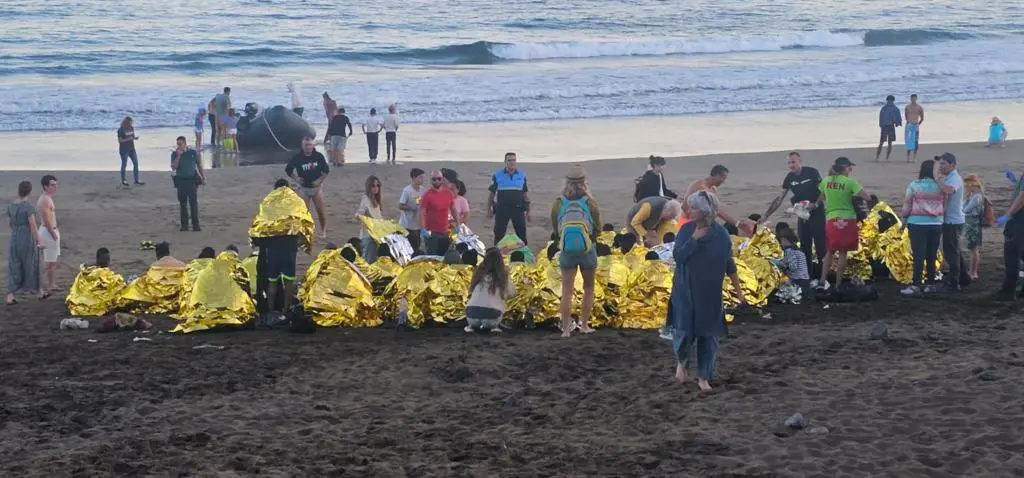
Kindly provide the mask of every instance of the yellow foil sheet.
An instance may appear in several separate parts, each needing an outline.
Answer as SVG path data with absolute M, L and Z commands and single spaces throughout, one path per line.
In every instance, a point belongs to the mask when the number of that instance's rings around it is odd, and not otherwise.
M 299 298 L 307 312 L 311 313 L 315 322 L 321 327 L 377 327 L 383 323 L 377 304 L 373 296 L 370 282 L 357 267 L 340 256 L 340 250 L 328 250 L 321 253 L 310 267 L 300 288 Z
M 117 307 L 119 297 L 126 285 L 125 280 L 122 276 L 107 268 L 82 265 L 79 273 L 76 277 L 65 301 L 71 315 L 76 316 L 103 316 L 111 312 Z
M 406 265 L 391 284 L 385 290 L 384 298 L 385 302 L 380 307 L 385 316 L 392 317 L 396 316 L 398 308 L 397 303 L 399 299 L 404 298 L 409 303 L 408 318 L 408 325 L 414 327 L 420 327 L 428 317 L 420 295 L 424 292 L 439 270 L 445 267 L 441 262 L 433 258 L 415 258 Z
M 258 213 L 253 219 L 248 231 L 249 236 L 259 238 L 294 235 L 300 237 L 300 246 L 309 253 L 312 249 L 314 226 L 313 219 L 303 199 L 294 191 L 286 186 L 275 189 L 262 200 Z
M 358 218 L 365 228 L 373 240 L 379 244 L 383 243 L 386 236 L 393 234 L 407 235 L 408 231 L 399 225 L 396 221 L 387 219 L 380 219 L 359 215 Z
M 161 266 L 153 265 L 144 274 L 130 283 L 122 292 L 118 302 L 132 313 L 141 314 L 167 314 L 175 312 L 179 307 L 186 268 Z
M 459 264 L 440 268 L 436 272 L 434 276 L 427 286 L 409 306 L 421 308 L 421 313 L 435 322 L 443 324 L 449 322 L 456 321 L 465 317 L 465 307 L 468 300 L 469 286 L 474 270 L 472 266 Z
M 234 253 L 227 256 L 223 254 L 214 259 L 207 259 L 205 264 L 198 266 L 192 287 L 183 301 L 179 313 L 179 318 L 183 320 L 172 332 L 187 333 L 224 326 L 242 326 L 256 315 L 254 300 L 245 291 L 239 283 L 238 270 L 240 263 Z

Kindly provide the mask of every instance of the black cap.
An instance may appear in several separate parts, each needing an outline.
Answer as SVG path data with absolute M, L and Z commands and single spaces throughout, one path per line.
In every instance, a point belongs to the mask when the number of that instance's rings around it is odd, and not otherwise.
M 854 163 L 849 159 L 845 157 L 839 157 L 834 161 L 834 166 L 843 166 L 841 167 L 855 166 L 855 163 Z
M 944 161 L 950 164 L 956 165 L 957 161 L 956 157 L 952 153 L 946 152 L 939 156 L 935 156 L 934 159 L 937 161 Z

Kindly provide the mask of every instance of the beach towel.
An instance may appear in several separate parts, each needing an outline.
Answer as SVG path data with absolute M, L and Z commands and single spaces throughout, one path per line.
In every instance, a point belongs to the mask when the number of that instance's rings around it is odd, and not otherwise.
M 912 123 L 907 123 L 905 130 L 905 146 L 908 151 L 916 151 L 918 148 L 918 131 L 919 125 Z

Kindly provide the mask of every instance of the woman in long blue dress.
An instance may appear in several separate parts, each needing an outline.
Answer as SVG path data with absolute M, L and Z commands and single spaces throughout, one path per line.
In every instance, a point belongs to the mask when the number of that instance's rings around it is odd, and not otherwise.
M 35 293 L 39 287 L 39 273 L 38 254 L 40 241 L 34 207 L 27 199 L 33 189 L 30 181 L 24 181 L 19 184 L 18 191 L 18 198 L 8 206 L 7 211 L 11 233 L 8 255 L 8 292 L 5 299 L 5 304 L 9 306 L 17 303 L 15 294 L 20 292 Z
M 740 303 L 745 303 L 732 253 L 732 244 L 728 233 L 724 227 L 715 221 L 718 214 L 719 205 L 717 197 L 712 192 L 700 191 L 686 198 L 690 211 L 689 216 L 691 220 L 682 227 L 676 237 L 673 254 L 676 263 L 667 321 L 673 337 L 673 348 L 677 359 L 676 378 L 681 385 L 685 383 L 691 349 L 696 345 L 698 368 L 698 385 L 703 392 L 712 390 L 709 382 L 713 377 L 718 346 L 718 338 L 726 333 L 723 305 L 723 285 L 726 274 L 730 277 Z

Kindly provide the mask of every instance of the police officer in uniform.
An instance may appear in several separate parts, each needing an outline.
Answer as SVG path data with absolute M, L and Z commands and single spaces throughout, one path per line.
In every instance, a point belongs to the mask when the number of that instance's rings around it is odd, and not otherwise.
M 494 216 L 494 243 L 498 242 L 505 236 L 509 221 L 511 221 L 515 232 L 523 242 L 527 243 L 526 225 L 530 220 L 530 203 L 528 195 L 527 179 L 525 173 L 517 169 L 517 155 L 513 151 L 505 154 L 505 167 L 494 173 L 489 189 L 488 210 L 488 218 Z

